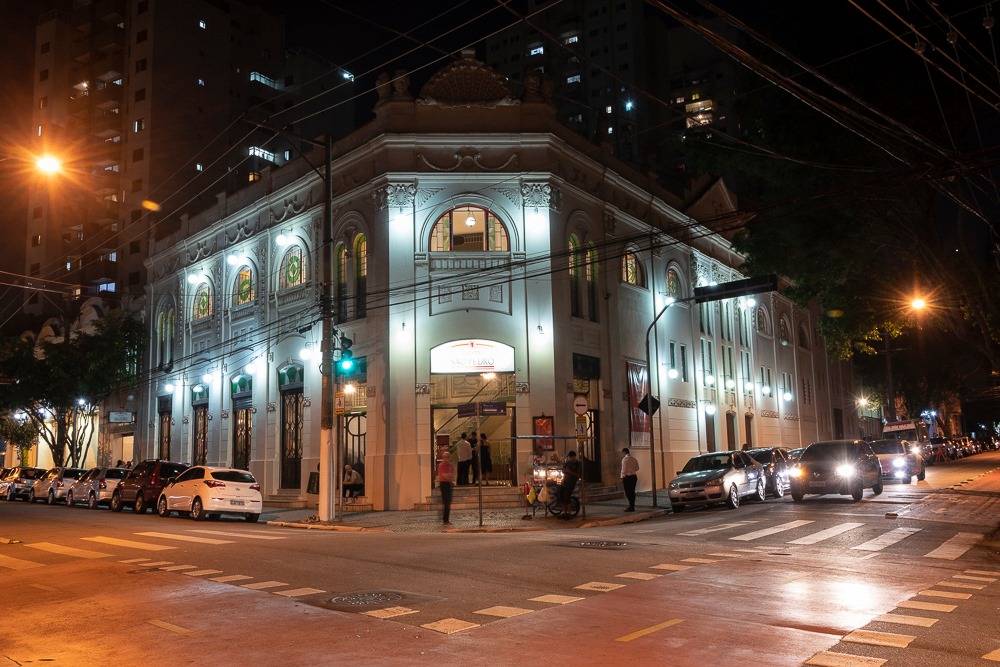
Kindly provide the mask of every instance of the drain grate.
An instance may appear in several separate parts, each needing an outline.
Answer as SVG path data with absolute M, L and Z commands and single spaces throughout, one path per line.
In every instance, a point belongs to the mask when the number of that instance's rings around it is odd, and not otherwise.
M 336 605 L 346 605 L 359 606 L 380 605 L 400 601 L 405 597 L 403 593 L 382 591 L 371 591 L 369 592 L 362 592 L 339 596 L 330 599 L 328 603 Z
M 611 541 L 585 541 L 570 543 L 570 546 L 581 548 L 596 549 L 602 549 L 615 550 L 627 548 L 631 546 L 629 542 Z

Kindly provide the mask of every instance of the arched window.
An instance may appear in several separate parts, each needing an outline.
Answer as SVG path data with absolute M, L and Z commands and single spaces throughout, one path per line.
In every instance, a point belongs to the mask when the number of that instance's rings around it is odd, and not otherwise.
M 645 288 L 647 285 L 645 272 L 642 264 L 637 255 L 635 249 L 627 249 L 622 259 L 622 272 L 621 279 L 625 283 Z
M 770 325 L 766 314 L 763 308 L 758 308 L 756 314 L 756 329 L 759 334 L 767 336 L 771 335 Z
M 570 235 L 568 243 L 569 256 L 568 257 L 568 264 L 570 279 L 570 292 L 571 316 L 578 317 L 581 315 L 580 292 L 580 280 L 581 268 L 580 243 L 576 235 Z
M 302 285 L 305 281 L 306 267 L 304 255 L 301 246 L 296 245 L 288 248 L 285 253 L 281 261 L 279 279 L 279 288 L 284 289 Z
M 213 302 L 211 289 L 207 283 L 201 283 L 196 290 L 194 295 L 192 312 L 194 320 L 202 320 L 211 316 L 213 311 Z
M 450 210 L 438 219 L 431 231 L 429 248 L 431 252 L 509 252 L 510 248 L 508 234 L 502 222 L 490 211 L 481 207 L 467 205 Z
M 667 269 L 665 282 L 667 296 L 676 300 L 681 298 L 681 282 L 679 272 L 674 268 L 672 267 Z
M 245 305 L 251 303 L 254 299 L 253 275 L 250 267 L 246 266 L 240 268 L 235 279 L 233 297 L 233 305 L 238 306 Z
M 779 321 L 779 341 L 783 346 L 787 346 L 789 342 L 790 338 L 788 321 L 785 317 L 781 317 Z
M 173 360 L 174 336 L 174 322 L 175 314 L 173 309 L 169 309 L 160 312 L 157 319 L 157 365 L 162 368 L 171 365 Z
M 800 348 L 805 349 L 810 349 L 810 344 L 808 332 L 804 324 L 800 324 L 799 329 L 798 343 Z
M 367 274 L 367 244 L 366 237 L 362 234 L 358 234 L 355 243 L 355 267 L 356 287 L 355 298 L 356 318 L 362 318 L 366 316 Z
M 347 251 L 345 243 L 339 243 L 336 249 L 336 311 L 335 315 L 338 323 L 346 322 L 347 314 L 347 278 L 348 274 L 347 261 Z
M 589 319 L 594 322 L 598 322 L 597 301 L 598 253 L 594 246 L 591 242 L 587 247 L 585 262 L 585 276 L 587 296 L 587 302 Z

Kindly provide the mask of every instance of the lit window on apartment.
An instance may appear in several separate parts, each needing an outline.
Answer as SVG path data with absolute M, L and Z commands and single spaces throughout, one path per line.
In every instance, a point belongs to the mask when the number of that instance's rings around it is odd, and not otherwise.
M 679 104 L 681 104 L 685 102 L 685 97 L 683 96 L 679 96 L 674 99 L 674 103 Z
M 630 100 L 625 102 L 625 111 L 629 111 L 633 110 L 634 106 L 634 103 Z
M 134 121 L 133 126 L 133 130 L 135 134 L 145 129 L 146 126 L 144 118 L 139 118 Z
M 691 101 L 695 101 L 700 99 L 700 93 L 696 92 L 691 94 Z
M 531 48 L 528 54 L 532 56 L 536 55 L 540 55 L 544 54 L 544 47 L 542 46 Z
M 258 82 L 274 89 L 280 89 L 277 81 L 259 72 L 252 71 L 249 76 L 249 80 L 252 82 Z
M 248 155 L 262 158 L 269 161 L 274 161 L 274 154 L 260 147 L 254 146 L 248 147 Z
M 113 262 L 111 263 L 117 262 L 117 252 L 114 252 L 114 251 L 109 253 L 106 258 L 108 262 Z
M 608 114 L 612 113 L 612 106 L 608 105 L 605 110 Z
M 99 284 L 98 289 L 99 292 L 116 292 L 116 285 L 113 281 L 109 283 L 103 283 Z
M 41 245 L 41 239 L 42 239 L 41 235 L 33 235 L 31 241 L 32 248 L 33 247 L 37 247 Z
M 203 78 L 199 78 L 196 83 L 200 86 L 204 87 L 206 84 L 205 85 L 205 81 Z
M 609 135 L 613 133 L 613 129 L 612 127 L 608 127 L 607 130 L 607 134 L 609 134 Z
M 578 35 L 571 35 L 573 36 L 566 37 L 564 40 L 564 44 L 569 44 L 578 43 L 579 39 Z
M 206 21 L 202 20 L 198 20 L 198 27 L 201 29 L 206 29 L 207 27 Z
M 574 75 L 567 78 L 566 81 L 567 84 L 578 83 L 582 82 L 581 81 L 581 76 L 579 75 Z
M 39 98 L 39 103 L 38 108 L 43 109 L 48 107 L 48 101 L 47 96 L 42 96 L 44 97 Z
M 252 171 L 248 173 L 248 182 L 255 182 L 260 180 L 261 176 L 260 172 Z
M 203 171 L 204 168 L 202 163 L 196 163 L 195 166 L 196 171 L 200 171 L 199 172 Z
M 71 261 L 67 261 L 65 267 L 67 271 L 71 271 L 72 269 L 72 263 Z
M 41 137 L 43 134 L 43 127 L 40 123 L 37 127 L 37 136 Z

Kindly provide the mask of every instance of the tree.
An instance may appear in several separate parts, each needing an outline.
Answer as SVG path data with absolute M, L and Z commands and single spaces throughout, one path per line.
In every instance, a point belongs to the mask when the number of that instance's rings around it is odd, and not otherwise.
M 116 309 L 95 322 L 93 331 L 72 333 L 67 340 L 37 344 L 25 339 L 8 339 L 0 343 L 0 374 L 9 381 L 0 387 L 0 408 L 23 411 L 41 439 L 49 448 L 55 465 L 80 466 L 86 460 L 96 427 L 97 407 L 113 393 L 136 385 L 138 356 L 144 341 L 144 326 L 138 314 Z
M 0 437 L 8 444 L 14 447 L 16 460 L 20 462 L 25 460 L 25 454 L 37 444 L 38 438 L 38 430 L 34 423 L 26 419 L 20 419 L 16 416 L 7 415 L 0 418 Z

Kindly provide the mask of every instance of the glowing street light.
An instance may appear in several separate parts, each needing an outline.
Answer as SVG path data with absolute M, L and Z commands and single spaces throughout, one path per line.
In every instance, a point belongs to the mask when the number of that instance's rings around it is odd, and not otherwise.
M 62 168 L 61 161 L 53 156 L 49 155 L 40 156 L 36 161 L 36 167 L 42 172 L 48 174 L 53 174 L 61 172 Z

